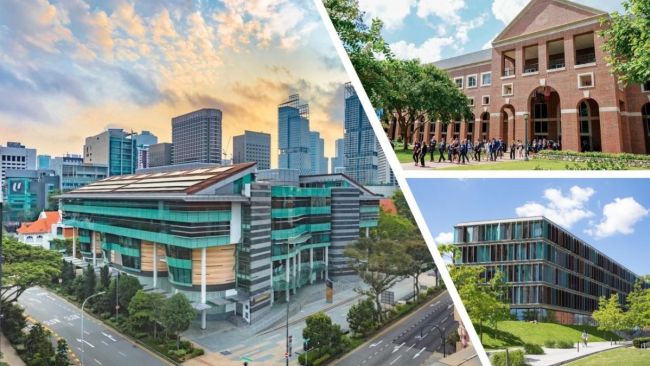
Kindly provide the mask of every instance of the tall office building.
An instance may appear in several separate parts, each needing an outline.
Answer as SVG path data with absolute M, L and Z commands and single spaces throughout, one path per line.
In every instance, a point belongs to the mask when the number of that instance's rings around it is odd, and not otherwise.
M 58 188 L 63 192 L 65 192 L 82 187 L 95 181 L 103 179 L 108 176 L 108 166 L 100 164 L 90 164 L 84 163 L 84 159 L 81 155 L 67 154 L 62 156 L 53 158 L 50 164 L 51 168 L 60 178 L 60 185 Z
M 590 321 L 592 312 L 598 308 L 599 297 L 618 293 L 621 305 L 625 304 L 626 297 L 639 277 L 630 270 L 543 216 L 505 220 L 494 220 L 457 224 L 454 231 L 454 242 L 460 249 L 459 265 L 480 265 L 485 267 L 485 280 L 489 281 L 497 270 L 501 271 L 507 284 L 507 295 L 510 302 L 511 313 L 519 319 L 553 321 L 569 324 L 582 324 Z
M 149 146 L 148 167 L 156 167 L 170 165 L 172 164 L 172 143 L 164 142 L 155 144 Z
M 345 169 L 345 174 L 363 184 L 369 185 L 376 184 L 378 179 L 377 139 L 368 118 L 354 89 L 350 82 L 345 85 L 345 114 L 344 118 L 345 132 L 345 156 L 346 160 Z
M 137 158 L 137 169 L 149 168 L 150 153 L 149 148 L 158 142 L 158 138 L 149 131 L 144 130 L 139 134 L 134 134 L 132 138 L 136 140 Z
M 386 185 L 397 186 L 396 178 L 388 162 L 385 154 L 378 141 L 377 142 L 378 171 L 377 183 L 380 185 Z
M 256 162 L 258 169 L 263 170 L 270 169 L 270 151 L 271 139 L 270 134 L 250 131 L 245 131 L 243 135 L 233 136 L 233 163 L 235 164 L 247 162 Z
M 134 173 L 137 167 L 137 151 L 136 142 L 131 133 L 127 133 L 121 129 L 109 129 L 95 136 L 87 137 L 85 141 L 83 158 L 85 164 L 91 164 L 104 165 L 108 166 L 108 176 L 130 174 Z
M 330 169 L 331 173 L 345 173 L 345 138 L 340 138 L 335 141 L 335 156 L 331 158 L 331 165 Z
M 312 174 L 311 160 L 309 153 L 310 148 L 309 111 L 309 106 L 306 104 L 300 104 L 299 94 L 289 96 L 289 100 L 283 103 L 278 106 L 278 146 L 280 151 L 279 160 L 279 167 L 282 169 L 297 169 L 301 174 L 305 175 Z
M 36 149 L 27 148 L 19 142 L 7 142 L 7 146 L 0 146 L 0 202 L 2 201 L 3 193 L 2 193 L 6 188 L 5 181 L 7 169 L 32 170 L 37 169 Z
M 205 108 L 172 118 L 172 141 L 173 147 L 172 158 L 173 164 L 179 164 L 199 162 L 200 163 L 216 163 L 220 164 L 222 160 L 222 111 L 218 109 L 209 108 Z
M 6 190 L 5 203 L 8 209 L 7 221 L 26 221 L 35 219 L 41 211 L 48 208 L 48 201 L 50 194 L 54 192 L 59 186 L 59 178 L 53 170 L 17 169 L 7 169 L 6 174 Z
M 320 137 L 320 132 L 310 131 L 309 138 L 310 136 L 310 147 L 309 152 L 312 174 L 327 174 L 328 171 L 327 160 L 324 155 L 324 139 Z

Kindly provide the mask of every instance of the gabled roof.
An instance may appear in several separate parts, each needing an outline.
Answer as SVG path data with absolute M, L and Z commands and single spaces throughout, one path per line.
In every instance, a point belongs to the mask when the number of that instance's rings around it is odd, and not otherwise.
M 51 232 L 53 225 L 61 222 L 61 215 L 59 211 L 44 211 L 39 215 L 39 219 L 33 222 L 23 222 L 17 230 L 19 234 L 27 235 L 34 234 L 42 234 Z
M 566 0 L 531 0 L 508 25 L 504 30 L 495 37 L 492 44 L 497 44 L 508 39 L 553 28 L 555 27 L 578 22 L 599 17 L 608 14 L 604 11 L 570 1 Z M 562 16 L 558 16 L 561 12 Z
M 435 66 L 441 69 L 446 70 L 453 69 L 458 67 L 481 63 L 488 62 L 492 60 L 492 48 L 482 50 L 461 55 L 441 60 L 431 63 Z
M 153 173 L 144 173 L 128 175 L 115 176 L 94 182 L 63 195 L 69 197 L 79 194 L 143 193 L 176 193 L 193 194 L 246 170 L 254 167 L 257 163 L 243 163 L 230 166 L 188 169 L 183 169 Z

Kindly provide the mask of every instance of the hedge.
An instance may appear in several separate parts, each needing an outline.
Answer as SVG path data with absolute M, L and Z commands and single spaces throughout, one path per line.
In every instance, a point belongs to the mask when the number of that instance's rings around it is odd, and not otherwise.
M 638 167 L 650 167 L 650 155 L 625 153 L 614 153 L 592 152 L 559 151 L 552 150 L 543 150 L 535 155 L 535 159 L 560 160 L 575 162 L 600 161 L 616 161 L 624 163 L 629 166 Z
M 525 366 L 525 358 L 523 350 L 515 350 L 513 351 L 508 351 L 509 366 Z M 494 353 L 490 358 L 492 366 L 506 366 L 506 351 L 502 352 Z
M 536 344 L 530 344 L 526 343 L 528 344 L 524 344 L 524 349 L 526 354 L 535 355 L 539 355 L 544 354 L 544 351 L 541 346 L 540 346 Z
M 643 344 L 644 346 L 644 343 L 647 348 L 649 341 L 650 343 L 650 337 L 640 337 L 633 339 L 633 346 L 636 348 L 642 348 Z

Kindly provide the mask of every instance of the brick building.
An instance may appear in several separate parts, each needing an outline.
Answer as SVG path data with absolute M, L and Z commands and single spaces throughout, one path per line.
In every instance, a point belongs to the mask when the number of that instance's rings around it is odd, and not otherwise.
M 474 140 L 481 138 L 502 138 L 509 143 L 514 140 L 524 140 L 525 128 L 524 118 L 528 115 L 528 139 L 543 138 L 560 142 L 563 150 L 650 153 L 650 81 L 642 85 L 634 84 L 623 86 L 609 70 L 602 47 L 604 41 L 597 33 L 602 28 L 601 19 L 608 14 L 599 10 L 564 0 L 532 0 L 492 42 L 492 48 L 439 61 L 434 64 L 447 72 L 469 98 L 475 119 L 469 121 L 452 121 L 448 123 L 422 121 L 414 126 L 408 137 L 413 141 L 458 137 Z M 390 137 L 399 137 L 399 126 L 393 122 L 387 131 Z

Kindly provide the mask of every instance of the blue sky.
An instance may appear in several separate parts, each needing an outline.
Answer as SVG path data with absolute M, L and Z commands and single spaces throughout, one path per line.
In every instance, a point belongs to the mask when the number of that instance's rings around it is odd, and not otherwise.
M 296 91 L 310 104 L 312 129 L 320 132 L 326 141 L 326 155 L 333 156 L 335 139 L 343 135 L 343 85 L 348 79 L 313 2 L 300 0 L 226 0 L 220 1 L 190 0 L 5 0 L 0 3 L 0 143 L 18 141 L 48 154 L 81 153 L 84 137 L 96 134 L 109 127 L 152 131 L 162 141 L 171 141 L 171 117 L 204 107 L 215 107 L 223 110 L 223 145 L 226 150 L 232 150 L 231 136 L 242 133 L 246 129 L 272 133 L 272 149 L 277 143 L 277 106 Z
M 649 179 L 512 179 L 407 179 L 412 191 L 436 243 L 451 242 L 454 224 L 469 221 L 534 216 L 543 215 L 566 228 L 579 237 L 638 274 L 650 274 L 650 246 L 648 240 L 650 236 L 650 195 L 648 191 Z
M 528 0 L 401 0 L 359 0 L 360 9 L 366 12 L 368 17 L 377 17 L 383 20 L 385 25 L 383 35 L 397 56 L 404 59 L 417 58 L 429 62 L 483 49 L 518 13 L 528 2 Z M 576 2 L 608 12 L 623 10 L 621 0 L 577 0 Z

